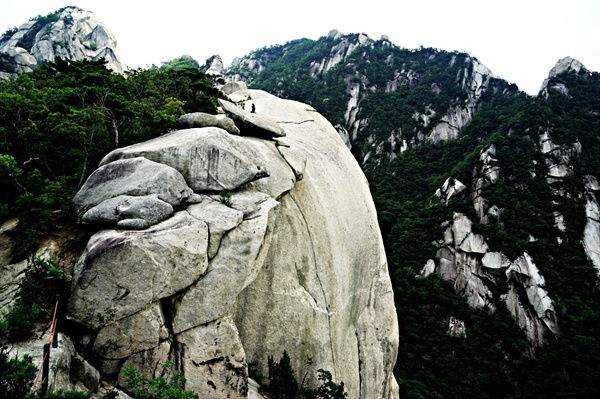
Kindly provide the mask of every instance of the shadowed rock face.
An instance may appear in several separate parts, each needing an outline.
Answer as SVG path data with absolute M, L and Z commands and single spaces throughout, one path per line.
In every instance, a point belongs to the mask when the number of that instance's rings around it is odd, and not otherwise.
M 329 369 L 335 382 L 343 381 L 351 399 L 398 398 L 398 387 L 392 373 L 397 354 L 398 328 L 387 264 L 372 199 L 362 171 L 330 123 L 308 105 L 281 99 L 260 91 L 242 90 L 229 94 L 233 101 L 245 100 L 245 109 L 255 109 L 255 114 L 237 126 L 241 135 L 232 135 L 216 125 L 177 131 L 153 140 L 114 151 L 103 160 L 100 170 L 131 161 L 143 166 L 158 164 L 185 180 L 141 178 L 150 182 L 135 195 L 129 187 L 129 181 L 139 181 L 135 167 L 125 180 L 119 173 L 112 184 L 108 173 L 101 174 L 100 185 L 88 182 L 76 198 L 85 198 L 78 208 L 88 210 L 85 222 L 104 226 L 113 222 L 112 228 L 97 231 L 76 265 L 68 316 L 88 329 L 89 348 L 98 358 L 101 371 L 116 375 L 124 365 L 134 365 L 152 377 L 159 370 L 151 367 L 172 358 L 187 376 L 186 388 L 196 390 L 204 398 L 248 398 L 248 363 L 257 363 L 260 374 L 268 375 L 267 356 L 277 359 L 287 350 L 297 377 L 310 386 L 318 385 L 317 368 Z M 173 206 L 174 213 L 164 212 L 142 224 L 145 203 L 158 207 L 157 198 Z M 182 192 L 181 201 L 161 199 L 160 192 Z M 278 137 L 263 139 L 264 126 L 278 133 Z M 137 208 L 130 196 L 145 198 Z M 120 212 L 117 216 L 108 215 L 112 209 Z M 123 197 L 106 195 L 111 191 Z M 98 189 L 110 185 L 110 191 Z

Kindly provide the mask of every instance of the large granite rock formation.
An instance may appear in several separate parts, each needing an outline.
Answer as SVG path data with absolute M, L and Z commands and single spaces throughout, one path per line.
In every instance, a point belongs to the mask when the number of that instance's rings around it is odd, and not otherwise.
M 248 363 L 256 364 L 259 375 L 268 376 L 267 357 L 278 359 L 287 350 L 298 379 L 313 387 L 318 385 L 317 368 L 329 369 L 335 382 L 343 381 L 350 399 L 398 398 L 398 386 L 392 373 L 398 350 L 398 325 L 387 264 L 374 207 L 365 176 L 331 124 L 310 106 L 249 89 L 230 93 L 232 101 L 245 101 L 240 109 L 224 101 L 221 106 L 236 123 L 241 135 L 234 135 L 217 126 L 185 129 L 109 153 L 76 198 L 75 207 L 84 222 L 99 226 L 75 267 L 68 317 L 87 329 L 82 343 L 93 354 L 102 373 L 114 375 L 129 364 L 154 377 L 165 359 L 173 359 L 189 380 L 186 387 L 199 392 L 202 398 L 245 398 L 257 395 L 248 374 Z M 164 212 L 156 217 L 142 206 L 146 203 Z M 155 170 L 170 178 L 153 178 L 147 171 Z
M 554 67 L 549 71 L 548 78 L 544 80 L 539 91 L 539 95 L 547 96 L 548 85 L 551 78 L 557 76 L 557 75 L 566 71 L 574 71 L 578 74 L 581 70 L 588 71 L 583 64 L 577 60 L 567 56 L 558 60 Z M 554 84 L 551 88 L 557 90 L 566 95 L 568 95 L 568 88 L 563 84 Z
M 103 58 L 107 60 L 107 66 L 116 72 L 122 72 L 124 67 L 116 51 L 117 41 L 110 30 L 94 13 L 75 7 L 66 7 L 50 15 L 26 22 L 17 29 L 8 31 L 0 37 L 0 54 L 4 54 L 4 61 L 10 70 L 0 71 L 0 77 L 32 71 L 39 64 L 52 61 L 59 57 L 71 60 L 81 60 L 85 59 L 96 60 Z

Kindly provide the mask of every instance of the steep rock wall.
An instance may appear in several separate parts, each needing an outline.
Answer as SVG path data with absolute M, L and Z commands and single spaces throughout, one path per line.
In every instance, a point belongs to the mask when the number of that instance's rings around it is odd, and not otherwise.
M 351 399 L 398 398 L 398 387 L 392 372 L 397 357 L 398 329 L 392 290 L 376 214 L 365 177 L 330 123 L 311 107 L 297 102 L 282 100 L 261 91 L 243 90 L 230 94 L 232 101 L 246 100 L 241 109 L 223 101 L 222 105 L 240 129 L 242 136 L 234 136 L 219 127 L 190 128 L 109 153 L 75 199 L 77 214 L 88 214 L 86 221 L 102 227 L 92 238 L 76 266 L 68 317 L 87 328 L 87 349 L 99 359 L 98 365 L 105 374 L 117 374 L 125 365 L 134 365 L 152 376 L 164 359 L 173 359 L 189 380 L 187 388 L 199 391 L 204 398 L 246 398 L 248 394 L 248 362 L 256 363 L 261 374 L 267 376 L 267 356 L 279 359 L 285 349 L 289 353 L 297 378 L 312 386 L 318 385 L 316 369 L 321 368 L 331 371 L 334 381 L 343 381 Z M 181 176 L 189 187 L 182 187 L 178 176 L 176 189 L 166 189 L 147 177 L 135 179 L 135 165 L 157 163 L 165 175 Z M 161 218 L 149 219 L 143 209 L 130 209 L 131 195 L 163 201 L 173 206 L 173 213 Z M 102 207 L 101 215 L 112 209 L 123 217 L 94 219 L 88 215 L 94 207 Z M 160 193 L 181 192 L 180 201 Z M 117 191 L 113 181 L 129 177 Z M 119 172 L 110 180 L 108 169 Z

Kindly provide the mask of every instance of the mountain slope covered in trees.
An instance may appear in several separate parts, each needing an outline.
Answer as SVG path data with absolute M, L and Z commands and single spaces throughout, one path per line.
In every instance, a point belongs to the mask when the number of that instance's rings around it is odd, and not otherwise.
M 578 67 L 556 68 L 538 96 L 531 97 L 506 81 L 494 78 L 490 71 L 469 54 L 426 48 L 408 50 L 395 46 L 385 38 L 375 41 L 362 34 L 343 35 L 334 31 L 318 40 L 303 39 L 256 50 L 240 60 L 227 72 L 231 79 L 243 79 L 252 87 L 311 104 L 334 123 L 365 170 L 374 196 L 394 284 L 400 327 L 400 351 L 396 371 L 403 398 L 481 398 L 598 397 L 600 390 L 593 381 L 599 376 L 600 293 L 597 274 L 589 254 L 599 248 L 583 248 L 584 232 L 598 234 L 596 207 L 600 166 L 600 74 Z M 456 240 L 459 220 L 468 220 L 471 248 Z M 465 327 L 458 333 L 450 327 L 456 319 Z M 502 266 L 490 266 L 491 257 L 502 258 Z
M 512 84 L 497 78 L 470 54 L 427 48 L 411 50 L 398 47 L 384 37 L 375 41 L 362 34 L 343 35 L 334 31 L 318 40 L 302 39 L 253 51 L 226 72 L 229 79 L 244 80 L 252 87 L 311 104 L 334 124 L 365 171 L 375 200 L 394 287 L 400 330 L 400 350 L 396 370 L 402 398 L 595 398 L 600 396 L 596 382 L 600 376 L 600 310 L 599 265 L 594 265 L 590 253 L 599 252 L 593 234 L 597 233 L 600 166 L 600 76 L 572 62 L 566 67 L 556 69 L 538 96 L 528 96 Z M 20 222 L 12 234 L 14 262 L 26 258 L 59 220 L 70 220 L 70 199 L 108 150 L 158 136 L 172 128 L 173 121 L 184 112 L 214 112 L 219 93 L 195 61 L 183 56 L 156 69 L 130 71 L 122 76 L 109 71 L 102 61 L 69 61 L 60 59 L 0 84 L 0 220 L 16 216 Z M 484 259 L 499 257 L 499 268 Z
M 0 83 L 0 218 L 17 217 L 20 221 L 13 238 L 13 261 L 24 259 L 36 249 L 40 239 L 49 229 L 55 217 L 69 215 L 71 198 L 89 175 L 93 172 L 104 155 L 113 149 L 149 139 L 169 131 L 178 117 L 187 112 L 197 111 L 216 112 L 216 98 L 222 96 L 207 77 L 196 68 L 133 70 L 124 75 L 114 73 L 105 67 L 105 61 L 72 61 L 57 59 L 56 62 L 44 64 L 34 71 Z M 60 214 L 52 214 L 57 209 L 63 210 Z

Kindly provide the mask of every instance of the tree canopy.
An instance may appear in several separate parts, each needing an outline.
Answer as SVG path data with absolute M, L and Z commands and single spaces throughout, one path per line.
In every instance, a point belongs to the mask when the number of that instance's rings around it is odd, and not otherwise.
M 104 61 L 69 61 L 58 58 L 55 62 L 42 65 L 34 72 L 22 74 L 14 79 L 0 82 L 0 218 L 19 217 L 19 223 L 14 241 L 13 260 L 23 259 L 35 250 L 41 236 L 48 230 L 53 218 L 53 211 L 60 210 L 62 215 L 68 215 L 71 198 L 104 156 L 113 149 L 157 137 L 171 130 L 174 122 L 180 115 L 190 112 L 216 113 L 217 99 L 221 95 L 209 78 L 197 68 L 186 66 L 174 68 L 129 71 L 124 75 L 114 73 L 107 68 Z

